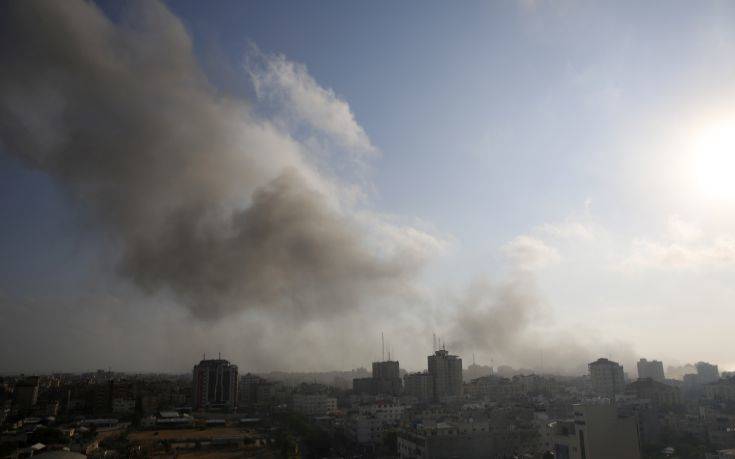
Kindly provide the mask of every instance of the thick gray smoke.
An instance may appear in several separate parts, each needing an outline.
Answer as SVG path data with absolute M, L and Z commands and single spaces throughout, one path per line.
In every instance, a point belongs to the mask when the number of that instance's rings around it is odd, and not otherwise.
M 118 271 L 147 291 L 170 291 L 199 318 L 217 318 L 243 309 L 282 308 L 310 316 L 358 305 L 365 293 L 396 292 L 421 264 L 392 241 L 388 250 L 376 251 L 363 229 L 338 196 L 348 193 L 310 162 L 308 147 L 275 123 L 256 117 L 243 101 L 222 96 L 210 85 L 196 62 L 190 38 L 179 20 L 157 1 L 135 3 L 121 24 L 113 23 L 90 2 L 18 1 L 5 5 L 0 43 L 0 138 L 6 151 L 59 180 L 118 243 L 122 252 Z M 291 71 L 284 76 L 260 75 L 258 91 L 276 84 L 298 83 L 295 115 L 307 116 L 312 112 L 327 118 L 326 135 L 338 136 L 342 125 L 350 136 L 352 150 L 372 149 L 346 105 L 302 75 L 303 70 L 278 57 L 269 69 Z M 311 119 L 310 126 L 319 131 L 319 119 Z

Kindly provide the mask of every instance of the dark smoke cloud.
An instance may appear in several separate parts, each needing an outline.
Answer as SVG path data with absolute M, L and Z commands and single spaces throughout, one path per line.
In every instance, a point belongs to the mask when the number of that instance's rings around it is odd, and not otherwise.
M 400 291 L 419 267 L 418 257 L 401 257 L 402 248 L 379 252 L 367 242 L 372 239 L 341 201 L 342 188 L 318 171 L 309 159 L 308 148 L 278 126 L 254 115 L 245 102 L 221 95 L 208 83 L 195 58 L 190 38 L 182 24 L 160 3 L 153 1 L 134 3 L 120 24 L 111 22 L 95 5 L 86 2 L 18 1 L 4 5 L 0 44 L 0 138 L 6 151 L 56 179 L 91 212 L 95 221 L 119 243 L 121 253 L 118 271 L 148 292 L 169 291 L 199 318 L 218 318 L 244 309 L 278 308 L 310 317 L 359 305 L 366 292 L 377 294 Z M 317 98 L 302 97 L 297 114 L 310 114 L 308 102 L 328 104 L 313 112 L 334 114 L 329 105 L 342 104 L 326 130 L 327 134 L 343 124 L 351 127 L 362 148 L 365 142 L 346 105 L 322 89 Z M 299 88 L 297 96 L 309 91 L 309 85 Z

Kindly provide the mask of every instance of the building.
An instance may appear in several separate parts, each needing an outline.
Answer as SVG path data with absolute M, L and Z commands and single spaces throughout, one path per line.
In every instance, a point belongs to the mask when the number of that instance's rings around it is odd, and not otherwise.
M 298 412 L 307 416 L 322 416 L 330 414 L 337 411 L 337 399 L 320 394 L 293 394 L 293 409 Z
M 203 360 L 193 368 L 193 391 L 192 406 L 194 410 L 211 409 L 233 409 L 237 406 L 238 386 L 238 367 L 223 359 Z
M 655 381 L 664 383 L 665 379 L 663 365 L 661 361 L 655 360 L 649 361 L 643 358 L 637 362 L 638 376 L 639 379 L 649 378 Z
M 359 406 L 356 413 L 352 413 L 344 422 L 344 429 L 346 434 L 352 441 L 362 444 L 382 442 L 384 433 L 389 426 L 396 426 L 400 420 L 404 410 L 404 406 L 394 403 L 381 401 L 378 402 Z
M 260 385 L 266 383 L 266 380 L 259 376 L 248 373 L 240 378 L 239 391 L 240 405 L 246 406 L 255 404 L 257 400 L 257 390 Z
M 578 404 L 573 406 L 574 416 L 574 421 L 557 421 L 549 424 L 550 434 L 553 445 L 555 459 L 640 459 L 640 443 L 637 422 L 634 416 L 619 416 L 615 406 L 610 404 Z
M 406 406 L 395 403 L 383 401 L 379 401 L 377 402 L 360 406 L 357 410 L 359 414 L 377 419 L 386 424 L 395 424 L 400 421 Z
M 433 400 L 438 401 L 446 397 L 458 397 L 462 395 L 463 391 L 462 366 L 462 359 L 455 355 L 450 355 L 445 349 L 435 351 L 434 355 L 428 356 L 428 373 L 432 376 L 433 390 Z
M 495 376 L 485 376 L 476 379 L 465 385 L 464 392 L 473 397 L 489 397 L 496 400 L 507 399 L 523 395 L 525 391 L 524 387 L 515 376 L 513 380 Z
M 661 407 L 669 407 L 677 405 L 681 403 L 681 397 L 679 388 L 662 383 L 649 378 L 643 378 L 629 384 L 625 387 L 624 394 L 632 396 L 638 399 L 643 399 L 650 400 L 652 404 Z
M 613 398 L 615 394 L 621 393 L 624 389 L 624 377 L 623 366 L 615 362 L 605 358 L 601 358 L 596 361 L 588 365 L 592 389 L 597 395 Z
M 367 377 L 365 378 L 357 378 L 353 379 L 353 384 L 352 389 L 354 393 L 359 394 L 371 394 L 371 395 L 375 393 L 375 386 L 374 381 L 372 377 Z
M 697 371 L 697 382 L 700 384 L 707 384 L 713 382 L 719 381 L 719 375 L 718 366 L 710 364 L 706 362 L 699 362 L 695 364 Z
M 15 400 L 20 410 L 28 410 L 34 407 L 38 403 L 39 385 L 39 377 L 35 377 L 26 378 L 16 383 L 14 388 Z
M 402 381 L 400 377 L 400 370 L 398 361 L 387 360 L 389 361 L 372 362 L 372 376 L 368 378 L 357 378 L 353 379 L 353 392 L 360 394 L 381 395 L 379 394 L 397 396 L 401 394 L 402 390 Z
M 536 430 L 521 429 L 493 430 L 488 419 L 479 419 L 471 418 L 434 421 L 425 420 L 414 427 L 407 426 L 397 431 L 397 451 L 399 459 L 442 459 L 457 458 L 476 459 L 500 457 L 514 457 L 524 446 L 532 443 L 537 434 Z
M 352 441 L 356 443 L 363 444 L 377 443 L 383 441 L 384 427 L 385 423 L 374 417 L 362 415 L 349 417 L 344 423 L 344 430 L 347 437 Z
M 131 414 L 135 412 L 136 404 L 135 399 L 131 398 L 121 397 L 116 397 L 112 399 L 112 412 L 116 414 Z
M 714 383 L 711 383 L 705 386 L 704 391 L 705 395 L 708 399 L 722 401 L 735 401 L 735 378 L 731 378 L 726 379 L 722 379 Z
M 433 400 L 433 376 L 426 372 L 418 372 L 404 375 L 404 394 L 410 396 L 415 397 L 420 402 L 427 402 Z
M 387 360 L 389 361 L 375 362 L 372 363 L 372 377 L 375 379 L 400 379 L 399 361 Z

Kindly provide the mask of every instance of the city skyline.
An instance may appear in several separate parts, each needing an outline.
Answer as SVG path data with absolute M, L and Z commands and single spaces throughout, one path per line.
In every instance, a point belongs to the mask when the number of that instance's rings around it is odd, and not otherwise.
M 113 367 L 127 372 L 187 372 L 196 357 L 221 352 L 241 368 L 257 372 L 350 370 L 383 359 L 377 337 L 384 331 L 392 358 L 419 372 L 437 336 L 452 355 L 486 365 L 545 370 L 548 374 L 585 374 L 589 363 L 603 356 L 633 372 L 642 356 L 673 367 L 712 361 L 722 372 L 735 370 L 732 342 L 735 263 L 735 113 L 730 105 L 735 89 L 735 3 L 670 3 L 662 16 L 662 5 L 633 3 L 469 2 L 459 9 L 440 2 L 391 4 L 223 2 L 211 8 L 196 2 L 100 2 L 5 2 L 0 8 L 0 330 L 0 372 L 29 374 Z

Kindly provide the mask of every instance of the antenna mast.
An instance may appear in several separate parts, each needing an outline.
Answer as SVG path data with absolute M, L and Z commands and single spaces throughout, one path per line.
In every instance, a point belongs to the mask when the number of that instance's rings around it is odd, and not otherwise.
M 381 334 L 381 340 L 382 352 L 382 356 L 381 361 L 385 361 L 385 350 L 384 335 L 382 331 Z

